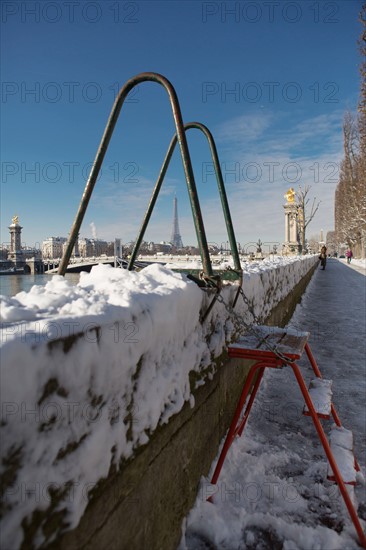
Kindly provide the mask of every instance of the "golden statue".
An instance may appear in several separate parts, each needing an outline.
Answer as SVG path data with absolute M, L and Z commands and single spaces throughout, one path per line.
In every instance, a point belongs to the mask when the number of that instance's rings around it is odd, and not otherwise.
M 15 226 L 16 225 L 19 223 L 19 219 L 18 215 L 16 215 L 12 217 L 12 222 Z
M 287 199 L 287 203 L 294 203 L 295 201 L 295 192 L 293 188 L 291 187 L 286 193 L 284 196 L 285 199 Z

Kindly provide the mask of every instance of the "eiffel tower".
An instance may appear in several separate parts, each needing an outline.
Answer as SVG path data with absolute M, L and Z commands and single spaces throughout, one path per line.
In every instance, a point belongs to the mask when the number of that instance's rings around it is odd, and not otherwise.
M 183 244 L 179 229 L 178 216 L 177 199 L 178 198 L 174 197 L 173 206 L 173 224 L 171 238 L 171 243 L 175 248 L 180 249 L 178 248 L 183 248 Z

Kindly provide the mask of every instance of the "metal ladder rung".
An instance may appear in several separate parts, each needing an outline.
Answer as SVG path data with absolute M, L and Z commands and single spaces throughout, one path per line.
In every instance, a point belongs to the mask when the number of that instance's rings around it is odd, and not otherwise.
M 333 381 L 321 378 L 316 378 L 311 381 L 308 389 L 310 397 L 318 417 L 325 419 L 329 419 L 331 414 L 332 398 L 332 388 Z M 311 416 L 310 412 L 306 404 L 304 405 L 303 414 L 306 416 Z
M 345 484 L 356 485 L 357 479 L 357 470 L 353 449 L 353 433 L 342 426 L 340 427 L 334 425 L 331 430 L 329 441 L 331 449 L 343 480 Z M 336 482 L 334 474 L 330 465 L 328 463 L 328 471 L 327 476 L 328 480 Z

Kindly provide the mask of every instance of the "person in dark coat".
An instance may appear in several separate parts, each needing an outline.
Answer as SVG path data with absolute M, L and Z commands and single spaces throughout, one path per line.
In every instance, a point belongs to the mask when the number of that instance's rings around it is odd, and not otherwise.
M 327 249 L 325 245 L 324 244 L 321 248 L 319 258 L 322 269 L 325 270 L 327 255 Z

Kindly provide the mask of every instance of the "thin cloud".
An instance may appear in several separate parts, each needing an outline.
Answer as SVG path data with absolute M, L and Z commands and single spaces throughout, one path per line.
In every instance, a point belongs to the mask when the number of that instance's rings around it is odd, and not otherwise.
M 343 114 L 338 112 L 330 115 L 319 115 L 291 124 L 290 117 L 285 113 L 249 115 L 244 115 L 221 125 L 214 134 L 220 143 L 222 169 L 237 238 L 241 243 L 260 239 L 282 242 L 284 235 L 284 193 L 290 186 L 307 185 L 312 186 L 311 195 L 321 201 L 321 206 L 308 231 L 333 229 L 333 213 L 334 193 L 339 174 L 339 162 L 342 156 L 342 139 L 341 126 Z M 110 213 L 112 220 L 106 222 L 98 221 L 98 228 L 108 239 L 120 234 L 124 242 L 135 239 L 150 198 L 155 182 L 139 175 L 139 181 L 132 185 L 110 182 L 100 185 L 96 199 L 96 204 Z M 166 203 L 182 182 L 173 178 L 167 178 L 162 187 L 159 200 L 144 238 L 157 242 L 170 239 L 172 219 L 171 209 Z M 201 204 L 207 239 L 210 242 L 226 238 L 226 229 L 219 198 L 215 196 L 206 197 Z M 195 244 L 197 240 L 190 211 L 181 208 L 179 212 L 180 231 L 185 244 Z M 207 183 L 215 185 L 215 177 L 212 173 Z M 233 176 L 233 166 L 236 170 Z
M 221 125 L 216 128 L 215 135 L 221 143 L 223 150 L 230 150 L 233 157 L 245 152 L 256 153 L 264 151 L 268 155 L 282 153 L 290 154 L 300 146 L 307 147 L 321 146 L 320 151 L 338 148 L 342 141 L 341 131 L 343 115 L 343 111 L 338 111 L 328 115 L 320 115 L 297 122 L 293 122 L 287 114 L 281 112 L 273 114 L 244 115 L 231 120 Z
M 244 115 L 230 120 L 218 126 L 215 132 L 215 135 L 219 141 L 231 143 L 241 143 L 245 140 L 256 140 L 263 136 L 266 129 L 270 127 L 273 117 L 271 114 L 266 114 L 252 115 Z

